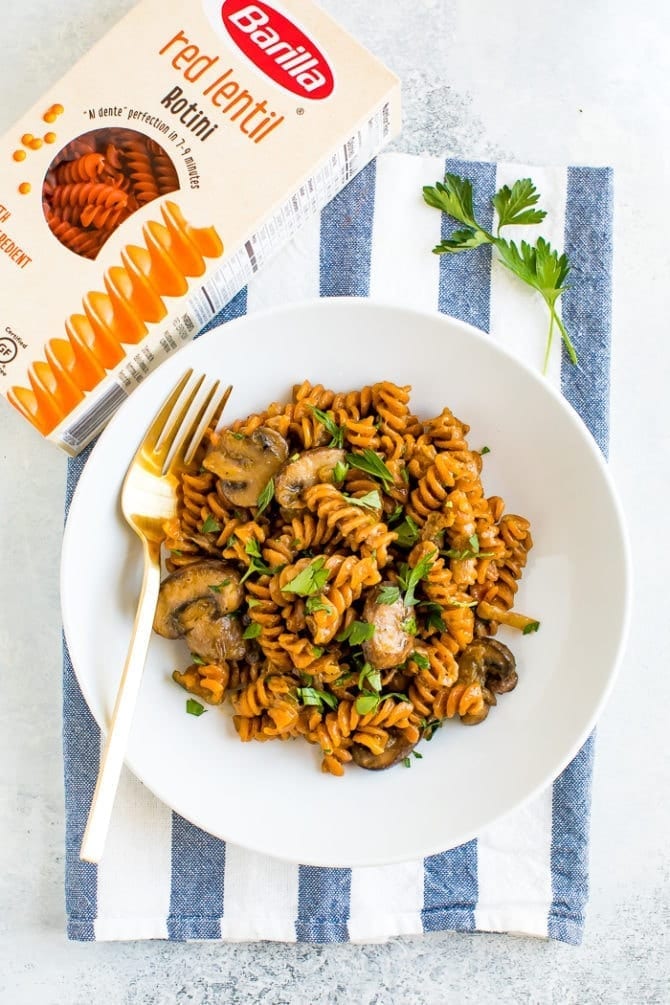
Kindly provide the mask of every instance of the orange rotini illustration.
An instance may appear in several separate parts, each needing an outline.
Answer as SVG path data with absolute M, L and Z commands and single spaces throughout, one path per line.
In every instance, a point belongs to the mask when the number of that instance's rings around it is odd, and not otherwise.
M 49 434 L 69 413 L 126 355 L 124 345 L 138 344 L 148 332 L 147 325 L 162 320 L 167 314 L 164 297 L 183 295 L 188 289 L 188 280 L 206 272 L 205 259 L 221 257 L 224 245 L 214 227 L 194 227 L 187 222 L 177 204 L 168 200 L 161 208 L 163 223 L 149 219 L 142 229 L 144 245 L 128 245 L 121 251 L 121 264 L 111 266 L 104 275 L 105 292 L 89 291 L 82 300 L 82 313 L 72 314 L 65 322 L 65 338 L 51 338 L 45 349 L 46 359 L 32 363 L 28 371 L 28 386 L 13 386 L 7 393 L 9 401 L 43 434 Z M 97 183 L 72 182 L 65 186 L 95 188 Z M 93 212 L 95 204 L 88 201 L 85 206 Z

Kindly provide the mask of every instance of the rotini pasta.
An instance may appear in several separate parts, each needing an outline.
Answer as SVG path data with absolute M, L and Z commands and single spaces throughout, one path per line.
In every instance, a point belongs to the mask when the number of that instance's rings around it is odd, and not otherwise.
M 46 174 L 42 191 L 44 214 L 51 231 L 61 244 L 82 257 L 95 259 L 103 245 L 115 230 L 129 215 L 148 203 L 179 188 L 177 172 L 169 156 L 157 142 L 134 130 L 104 128 L 92 131 L 70 142 L 54 158 Z
M 447 410 L 423 423 L 410 410 L 410 388 L 383 381 L 358 391 L 336 393 L 305 381 L 294 386 L 291 399 L 209 432 L 192 469 L 181 475 L 177 517 L 165 525 L 168 575 L 160 594 L 174 598 L 169 619 L 163 607 L 156 630 L 185 637 L 197 662 L 173 677 L 182 687 L 213 705 L 231 699 L 234 725 L 242 741 L 302 738 L 320 750 L 323 772 L 341 776 L 349 762 L 374 770 L 407 760 L 416 743 L 449 718 L 473 725 L 484 720 L 500 695 L 516 685 L 515 660 L 508 648 L 492 636 L 501 622 L 525 630 L 538 624 L 513 610 L 518 585 L 532 542 L 528 520 L 505 512 L 500 496 L 485 497 L 481 479 L 482 459 L 467 443 L 468 428 Z M 217 646 L 221 654 L 220 666 L 210 658 Z

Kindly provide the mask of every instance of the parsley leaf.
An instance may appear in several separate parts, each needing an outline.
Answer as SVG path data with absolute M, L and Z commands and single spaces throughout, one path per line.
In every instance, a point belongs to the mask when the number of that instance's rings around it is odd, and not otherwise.
M 348 502 L 353 505 L 374 510 L 381 510 L 382 506 L 382 502 L 378 490 L 373 490 L 360 497 L 346 496 Z
M 325 691 L 312 687 L 303 687 L 297 689 L 298 697 L 302 704 L 308 706 L 315 706 L 322 710 L 324 704 L 333 709 L 337 707 L 338 701 L 335 696 Z
M 369 623 L 360 621 L 354 621 L 336 636 L 336 641 L 348 641 L 352 647 L 360 645 L 365 641 L 369 640 L 374 634 L 375 626 Z
M 262 629 L 261 624 L 254 622 L 247 626 L 243 633 L 242 638 L 246 640 L 247 639 L 253 639 L 258 637 L 261 635 Z
M 198 717 L 207 711 L 201 703 L 194 699 L 190 698 L 186 700 L 186 712 L 191 715 Z
M 492 204 L 498 215 L 498 236 L 502 227 L 509 225 L 539 224 L 546 218 L 546 211 L 534 208 L 540 197 L 530 178 L 516 180 L 511 189 L 506 184 L 492 197 Z
M 217 532 L 221 530 L 221 526 L 219 522 L 210 514 L 209 514 L 201 526 L 201 532 L 206 534 L 213 532 Z
M 377 604 L 391 605 L 400 599 L 400 591 L 399 587 L 391 585 L 387 585 L 380 588 L 376 601 Z
M 444 720 L 435 718 L 431 719 L 425 719 L 425 718 L 420 721 L 420 725 L 422 729 L 422 738 L 429 742 L 432 739 L 436 730 L 442 727 Z
M 275 491 L 275 483 L 273 478 L 271 478 L 258 496 L 257 505 L 258 507 L 256 517 L 260 516 L 262 512 L 266 509 L 274 497 Z
M 323 597 L 315 595 L 309 597 L 306 603 L 306 613 L 311 614 L 321 611 L 332 612 L 333 610 L 332 605 L 324 601 Z
M 207 664 L 205 660 L 201 658 L 198 654 L 191 652 L 190 654 L 191 662 L 196 665 L 202 666 L 206 666 Z
M 333 470 L 333 479 L 335 483 L 342 483 L 344 480 L 349 469 L 349 466 L 343 461 L 338 461 Z
M 370 694 L 366 693 L 361 695 L 356 699 L 355 704 L 356 712 L 360 715 L 365 715 L 375 710 L 378 706 L 380 702 L 380 696 L 377 694 Z
M 491 452 L 490 448 L 488 446 L 484 446 L 480 449 L 479 453 L 483 456 Z
M 428 205 L 441 210 L 459 222 L 466 225 L 472 232 L 480 229 L 474 216 L 472 182 L 452 173 L 447 173 L 443 183 L 437 182 L 434 188 L 426 185 L 423 190 L 424 199 Z
M 443 609 L 440 604 L 433 602 L 421 602 L 420 606 L 426 609 L 427 613 L 427 627 L 442 632 L 446 631 L 446 625 L 443 619 Z
M 317 420 L 321 423 L 332 438 L 329 446 L 339 448 L 343 448 L 345 428 L 336 424 L 333 418 L 324 411 L 311 405 L 311 410 Z
M 259 543 L 252 537 L 245 545 L 245 553 L 250 556 L 250 563 L 248 569 L 242 577 L 239 583 L 244 583 L 249 576 L 253 573 L 257 573 L 265 575 L 273 575 L 277 570 L 269 566 L 263 561 Z
M 413 546 L 419 538 L 419 527 L 411 517 L 407 515 L 402 522 L 394 529 L 397 534 L 397 541 L 398 545 L 404 548 L 408 548 Z
M 399 580 L 401 586 L 405 591 L 404 602 L 405 606 L 413 606 L 419 602 L 415 597 L 415 591 L 421 579 L 425 578 L 428 574 L 434 562 L 434 556 L 430 554 L 421 559 L 415 567 L 411 568 L 405 564 L 400 567 Z
M 417 651 L 413 651 L 410 656 L 410 659 L 421 669 L 430 669 L 430 661 L 426 655 Z
M 365 472 L 379 479 L 383 482 L 385 487 L 392 485 L 394 481 L 393 476 L 383 460 L 373 451 L 368 448 L 364 448 L 360 453 L 350 453 L 346 455 L 346 459 L 349 465 Z
M 227 578 L 218 584 L 211 584 L 208 588 L 215 593 L 219 593 L 226 587 L 231 584 L 231 579 Z
M 366 689 L 366 686 L 377 694 L 381 691 L 381 676 L 380 671 L 375 668 L 369 663 L 365 662 L 360 672 L 358 682 L 358 686 L 360 690 Z
M 539 197 L 532 180 L 519 178 L 511 187 L 504 185 L 491 199 L 498 218 L 496 236 L 486 231 L 477 221 L 474 214 L 472 182 L 448 172 L 443 181 L 423 188 L 424 201 L 464 225 L 464 229 L 456 230 L 433 249 L 435 254 L 451 254 L 466 251 L 487 243 L 493 245 L 498 252 L 499 260 L 522 281 L 536 290 L 544 300 L 549 310 L 550 321 L 546 344 L 543 370 L 546 374 L 555 326 L 559 329 L 569 359 L 575 365 L 578 360 L 572 341 L 556 309 L 557 301 L 566 289 L 565 281 L 570 270 L 569 259 L 565 253 L 559 254 L 544 238 L 539 237 L 535 246 L 522 241 L 520 247 L 500 236 L 501 228 L 510 225 L 541 223 L 546 214 L 536 207 Z
M 540 621 L 532 621 L 523 628 L 522 633 L 523 635 L 527 635 L 538 631 L 540 626 Z
M 499 241 L 498 246 L 501 261 L 506 267 L 526 283 L 538 291 L 549 308 L 550 318 L 550 327 L 545 351 L 544 372 L 546 372 L 553 337 L 554 323 L 559 329 L 571 363 L 577 364 L 576 352 L 566 329 L 556 310 L 556 304 L 559 298 L 566 289 L 565 280 L 570 270 L 570 265 L 566 254 L 559 255 L 544 238 L 538 238 L 537 244 L 533 247 L 522 241 L 519 249 L 514 242 Z
M 324 568 L 325 558 L 320 556 L 313 561 L 284 586 L 280 588 L 282 592 L 288 592 L 303 596 L 309 596 L 321 592 L 329 576 L 329 570 Z

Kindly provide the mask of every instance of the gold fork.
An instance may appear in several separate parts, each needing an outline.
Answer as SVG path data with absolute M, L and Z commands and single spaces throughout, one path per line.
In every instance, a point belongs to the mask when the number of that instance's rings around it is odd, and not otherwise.
M 121 503 L 124 517 L 142 541 L 144 566 L 143 579 L 131 638 L 120 682 L 80 852 L 81 860 L 97 863 L 102 857 L 144 667 L 160 585 L 160 549 L 165 537 L 164 522 L 176 514 L 176 491 L 180 473 L 189 466 L 207 428 L 217 425 L 232 388 L 223 389 L 217 380 L 198 407 L 195 402 L 205 379 L 203 375 L 189 388 L 193 370 L 188 370 L 173 389 L 154 418 L 127 471 L 121 491 Z

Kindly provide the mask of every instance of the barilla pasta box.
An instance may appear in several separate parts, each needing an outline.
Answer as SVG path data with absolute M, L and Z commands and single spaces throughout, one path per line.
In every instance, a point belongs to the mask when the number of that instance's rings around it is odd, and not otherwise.
M 309 0 L 182 0 L 143 0 L 0 140 L 0 391 L 40 433 L 72 455 L 82 450 L 144 377 L 206 324 L 310 217 L 330 201 L 400 128 L 398 79 Z

